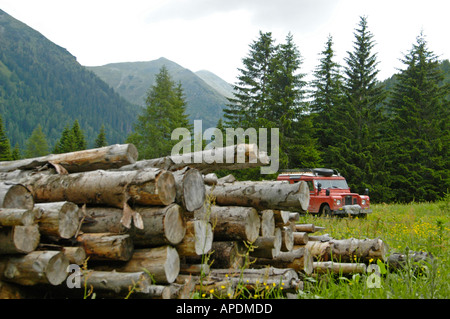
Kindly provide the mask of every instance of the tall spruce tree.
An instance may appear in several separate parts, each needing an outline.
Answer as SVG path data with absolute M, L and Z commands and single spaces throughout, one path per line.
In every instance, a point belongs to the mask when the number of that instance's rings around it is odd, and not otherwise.
M 185 114 L 186 104 L 183 91 L 181 84 L 176 84 L 172 79 L 166 67 L 162 66 L 156 77 L 155 85 L 150 88 L 147 94 L 146 102 L 146 106 L 141 115 L 139 115 L 134 127 L 134 132 L 128 137 L 127 142 L 135 144 L 139 152 L 139 158 L 144 159 L 156 158 L 170 155 L 172 147 L 179 141 L 172 141 L 171 138 L 172 131 L 177 128 L 191 128 L 187 115 Z
M 94 147 L 97 148 L 103 147 L 108 145 L 108 143 L 106 137 L 105 128 L 103 124 L 100 129 L 100 131 L 95 141 Z
M 368 187 L 371 191 L 372 197 L 375 201 L 381 199 L 387 190 L 385 183 L 387 178 L 383 139 L 383 119 L 382 104 L 385 98 L 385 92 L 377 80 L 378 71 L 377 66 L 376 53 L 372 52 L 375 44 L 373 34 L 369 31 L 366 18 L 361 16 L 359 24 L 354 33 L 355 38 L 353 52 L 347 52 L 348 56 L 345 60 L 346 64 L 344 71 L 343 102 L 337 113 L 340 119 L 339 124 L 335 131 L 336 144 L 330 145 L 327 154 L 333 166 L 342 172 L 348 179 L 350 187 L 355 191 L 361 192 Z
M 56 143 L 53 152 L 57 154 L 60 153 L 66 153 L 70 152 L 83 150 L 87 148 L 87 143 L 85 139 L 84 134 L 80 127 L 78 120 L 75 120 L 72 126 L 66 125 L 61 135 L 61 137 Z
M 12 159 L 11 149 L 10 142 L 7 136 L 5 127 L 4 127 L 2 118 L 0 115 L 0 161 L 7 161 Z
M 450 105 L 448 97 L 450 93 L 450 84 L 443 84 L 444 76 L 437 57 L 433 52 L 428 49 L 426 40 L 423 34 L 420 34 L 412 48 L 404 57 L 402 61 L 405 67 L 397 76 L 397 82 L 393 89 L 389 105 L 389 109 L 393 115 L 389 126 L 391 167 L 390 171 L 391 179 L 391 187 L 394 193 L 393 200 L 401 202 L 418 201 L 433 201 L 444 195 L 450 188 L 449 160 L 450 132 Z
M 43 156 L 48 154 L 49 152 L 49 147 L 47 142 L 46 137 L 42 130 L 42 128 L 40 124 L 38 124 L 38 125 L 33 131 L 26 144 L 25 155 L 26 158 L 30 158 Z
M 336 133 L 338 129 L 338 123 L 340 122 L 339 113 L 341 109 L 343 101 L 343 78 L 341 74 L 341 66 L 334 60 L 333 37 L 329 35 L 324 49 L 321 53 L 320 63 L 316 68 L 314 72 L 314 78 L 311 83 L 312 90 L 311 95 L 311 110 L 313 117 L 312 121 L 315 129 L 315 136 L 318 140 L 320 150 L 323 154 L 327 154 L 330 145 L 334 145 L 338 142 Z M 332 165 L 331 159 L 327 156 L 323 156 L 324 165 L 328 166 Z

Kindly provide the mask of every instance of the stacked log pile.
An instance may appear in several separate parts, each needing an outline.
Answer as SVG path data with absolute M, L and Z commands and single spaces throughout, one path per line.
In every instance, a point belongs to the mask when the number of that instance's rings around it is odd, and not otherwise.
M 301 276 L 336 267 L 358 253 L 363 258 L 384 258 L 383 242 L 350 242 L 351 250 L 345 248 L 346 243 L 311 235 L 321 229 L 314 225 L 298 224 L 299 212 L 306 211 L 309 201 L 309 189 L 305 183 L 292 184 L 272 181 L 254 182 L 237 182 L 231 175 L 219 179 L 212 171 L 219 169 L 238 169 L 269 164 L 267 154 L 258 152 L 256 146 L 247 144 L 224 148 L 222 160 L 210 151 L 173 156 L 149 160 L 137 161 L 137 150 L 133 145 L 128 144 L 30 159 L 0 163 L 0 298 L 17 297 L 32 298 L 45 292 L 50 298 L 83 297 L 83 289 L 77 289 L 76 280 L 99 297 L 112 298 L 190 298 L 194 292 L 233 296 L 239 287 L 254 289 L 261 283 L 283 287 L 285 292 L 302 290 Z M 230 157 L 235 159 L 242 155 L 246 162 L 224 161 Z M 338 261 L 332 258 L 340 254 L 344 256 Z

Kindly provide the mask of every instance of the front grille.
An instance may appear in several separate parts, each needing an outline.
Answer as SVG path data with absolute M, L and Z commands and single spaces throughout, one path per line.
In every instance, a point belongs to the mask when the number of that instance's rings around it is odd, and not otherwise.
M 352 200 L 352 196 L 346 196 L 345 199 L 345 205 L 352 205 L 353 201 Z

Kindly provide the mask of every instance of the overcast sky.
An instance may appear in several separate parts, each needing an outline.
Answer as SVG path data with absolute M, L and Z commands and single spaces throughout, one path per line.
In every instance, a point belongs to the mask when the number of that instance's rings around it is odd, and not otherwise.
M 323 50 L 328 34 L 333 36 L 337 62 L 341 62 L 352 49 L 353 33 L 358 24 L 360 16 L 367 16 L 369 30 L 373 33 L 376 44 L 374 51 L 378 53 L 379 80 L 383 80 L 393 74 L 402 64 L 398 61 L 412 46 L 421 31 L 425 34 L 430 49 L 442 59 L 450 59 L 449 23 L 450 0 L 272 0 L 120 0 L 0 0 L 0 9 L 38 31 L 50 40 L 66 49 L 75 56 L 80 64 L 87 66 L 95 66 L 118 62 L 148 61 L 165 57 L 195 72 L 203 69 L 211 71 L 231 83 L 235 82 L 242 59 L 249 51 L 249 44 L 258 38 L 259 31 L 271 32 L 278 43 L 283 43 L 287 34 L 291 32 L 304 61 L 300 72 L 310 74 L 320 60 L 318 54 Z

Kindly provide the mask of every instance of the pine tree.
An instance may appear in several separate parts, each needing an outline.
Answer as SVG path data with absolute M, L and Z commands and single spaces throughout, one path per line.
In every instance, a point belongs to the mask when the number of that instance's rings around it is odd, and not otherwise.
M 339 123 L 339 111 L 342 106 L 343 88 L 342 76 L 340 70 L 340 65 L 334 61 L 333 39 L 331 35 L 327 39 L 324 51 L 321 52 L 320 64 L 316 68 L 314 72 L 314 79 L 311 83 L 312 91 L 311 111 L 313 115 L 312 120 L 316 138 L 318 139 L 319 149 L 326 155 L 329 145 L 334 145 L 337 141 L 336 139 L 337 123 Z M 327 166 L 331 164 L 330 158 L 325 156 L 324 161 Z
M 11 151 L 10 141 L 9 140 L 6 133 L 6 130 L 3 124 L 3 120 L 1 116 L 0 117 L 0 161 L 7 161 L 12 160 Z
M 181 84 L 176 85 L 165 66 L 164 65 L 156 76 L 156 83 L 148 90 L 146 101 L 146 106 L 141 115 L 139 115 L 134 127 L 134 132 L 128 137 L 127 142 L 132 143 L 136 146 L 139 152 L 139 157 L 143 159 L 155 158 L 170 155 L 172 147 L 179 141 L 172 141 L 171 138 L 172 131 L 177 128 L 191 128 L 187 115 L 185 113 L 186 103 Z
M 77 151 L 84 150 L 87 148 L 87 142 L 86 142 L 84 134 L 79 124 L 78 120 L 75 120 L 73 125 L 72 128 L 73 148 L 72 152 L 73 151 Z
M 334 132 L 336 141 L 335 145 L 330 145 L 326 154 L 335 168 L 342 172 L 344 176 L 347 176 L 350 187 L 357 192 L 362 192 L 368 187 L 371 191 L 372 197 L 375 201 L 380 199 L 386 191 L 385 184 L 387 176 L 386 171 L 386 160 L 382 143 L 384 124 L 382 109 L 382 104 L 385 98 L 385 94 L 376 77 L 379 72 L 377 68 L 376 54 L 372 53 L 374 46 L 373 34 L 368 30 L 366 17 L 361 17 L 359 27 L 355 31 L 354 52 L 347 52 L 343 90 L 344 94 L 343 102 L 337 113 L 340 120 Z
M 100 129 L 100 131 L 95 141 L 95 143 L 94 147 L 97 148 L 103 147 L 108 145 L 106 138 L 105 128 L 103 124 Z
M 47 142 L 46 137 L 42 130 L 42 128 L 40 124 L 38 124 L 38 125 L 33 131 L 26 144 L 25 155 L 26 158 L 30 158 L 43 156 L 48 154 L 49 152 L 49 147 Z
M 392 160 L 392 165 L 390 170 L 391 180 L 391 187 L 395 193 L 394 201 L 407 202 L 412 200 L 425 201 L 433 201 L 444 195 L 450 187 L 449 174 L 450 117 L 448 96 L 450 92 L 450 84 L 443 84 L 444 76 L 437 58 L 427 47 L 427 43 L 423 34 L 420 34 L 412 48 L 404 57 L 402 61 L 406 68 L 397 75 L 397 82 L 393 89 L 388 109 L 394 114 L 389 126 L 390 146 L 390 156 Z
M 56 143 L 53 152 L 57 154 L 60 153 L 65 153 L 83 150 L 87 149 L 87 143 L 85 139 L 84 134 L 80 127 L 78 120 L 75 120 L 72 126 L 66 125 L 62 133 L 61 137 Z

